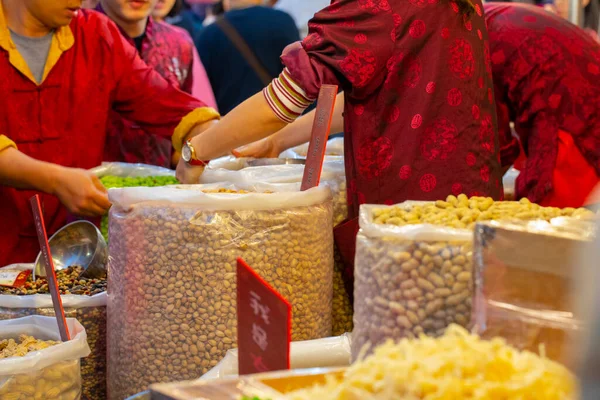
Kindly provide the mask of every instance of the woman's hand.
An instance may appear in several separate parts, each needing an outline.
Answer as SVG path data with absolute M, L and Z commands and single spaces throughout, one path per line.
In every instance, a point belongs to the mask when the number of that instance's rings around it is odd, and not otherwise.
M 272 136 L 263 139 L 255 142 L 232 151 L 234 156 L 240 158 L 244 157 L 255 158 L 277 158 L 281 152 L 280 152 L 275 143 Z
M 204 166 L 194 166 L 190 165 L 181 158 L 180 159 L 176 171 L 176 176 L 179 181 L 183 184 L 198 184 L 201 176 L 204 170 Z
M 52 194 L 54 194 L 67 209 L 71 213 L 78 216 L 89 217 L 102 216 L 107 212 L 111 205 L 108 199 L 107 191 L 96 175 L 86 170 L 73 168 L 58 167 L 54 180 Z

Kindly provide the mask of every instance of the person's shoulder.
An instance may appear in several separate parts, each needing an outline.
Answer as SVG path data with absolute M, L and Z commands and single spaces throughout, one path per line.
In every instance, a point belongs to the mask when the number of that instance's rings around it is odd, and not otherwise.
M 76 17 L 72 21 L 70 26 L 75 37 L 91 40 L 96 40 L 99 38 L 109 44 L 113 44 L 116 38 L 121 38 L 121 34 L 116 24 L 105 15 L 99 12 L 92 10 L 83 10 L 83 9 L 78 12 Z

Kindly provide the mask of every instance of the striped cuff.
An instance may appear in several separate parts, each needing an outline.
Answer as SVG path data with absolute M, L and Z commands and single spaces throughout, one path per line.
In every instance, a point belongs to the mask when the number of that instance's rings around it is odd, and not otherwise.
M 287 68 L 286 68 L 279 77 L 273 80 L 270 85 L 263 90 L 264 95 L 269 105 L 279 119 L 288 124 L 294 122 L 316 99 L 309 98 L 306 93 L 298 84 L 294 82 Z

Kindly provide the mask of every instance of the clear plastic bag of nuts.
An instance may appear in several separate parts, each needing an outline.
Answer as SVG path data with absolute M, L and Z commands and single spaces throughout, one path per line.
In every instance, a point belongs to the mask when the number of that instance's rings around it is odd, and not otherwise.
M 448 325 L 454 322 L 467 328 L 470 322 L 472 297 L 472 231 L 425 224 L 398 226 L 373 223 L 373 209 L 386 206 L 362 205 L 360 211 L 360 231 L 357 238 L 355 273 L 354 327 L 352 348 L 353 360 L 361 353 L 391 339 L 413 338 L 422 333 L 432 336 L 442 335 Z M 399 207 L 409 209 L 424 202 L 404 202 Z
M 241 257 L 290 302 L 293 308 L 292 340 L 307 340 L 330 336 L 331 329 L 333 250 L 331 191 L 325 186 L 303 192 L 285 191 L 266 193 L 204 193 L 220 185 L 196 185 L 192 187 L 110 189 L 109 194 L 112 204 L 109 227 L 111 238 L 120 237 L 109 244 L 110 262 L 108 313 L 108 399 L 121 399 L 145 389 L 152 383 L 196 379 L 217 364 L 229 349 L 236 346 L 236 258 Z
M 289 185 L 290 190 L 299 190 L 305 166 L 296 165 L 265 166 L 233 169 L 231 165 L 220 163 L 206 169 L 201 178 L 202 183 L 229 182 L 239 187 L 253 187 L 264 184 Z M 333 252 L 335 258 L 333 304 L 333 335 L 337 336 L 352 331 L 352 305 L 346 289 L 342 275 L 344 267 L 336 247 Z M 333 223 L 334 227 L 346 220 L 348 213 L 345 169 L 343 160 L 339 161 L 325 161 L 321 177 L 322 184 L 326 185 L 331 189 L 333 197 Z
M 74 295 L 62 295 L 61 297 L 66 317 L 75 319 L 85 328 L 88 344 L 91 351 L 88 357 L 81 359 L 81 365 L 82 389 L 81 398 L 85 400 L 106 399 L 106 321 L 106 292 L 92 296 Z M 51 317 L 55 316 L 50 294 L 37 294 L 24 296 L 6 295 L 0 295 L 0 320 L 7 320 L 36 315 Z
M 59 344 L 37 351 L 29 353 L 22 357 L 11 357 L 0 360 L 0 399 L 7 400 L 18 400 L 22 399 L 35 400 L 77 400 L 81 398 L 82 385 L 81 387 L 80 359 L 87 356 L 90 352 L 86 339 L 85 328 L 75 320 L 70 318 L 66 320 L 72 339 L 68 342 Z M 26 334 L 40 340 L 60 340 L 56 319 L 52 317 L 31 316 L 7 321 L 0 321 L 0 338 L 16 338 L 22 334 Z

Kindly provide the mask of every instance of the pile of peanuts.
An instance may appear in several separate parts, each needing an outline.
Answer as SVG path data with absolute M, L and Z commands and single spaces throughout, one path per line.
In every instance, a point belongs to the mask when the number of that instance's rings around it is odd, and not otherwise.
M 292 339 L 296 341 L 331 336 L 333 254 L 332 209 L 330 200 L 313 206 L 261 211 L 207 211 L 191 205 L 146 202 L 133 205 L 127 212 L 111 208 L 110 236 L 121 238 L 110 242 L 110 258 L 108 321 L 109 398 L 119 400 L 144 390 L 152 383 L 194 379 L 199 377 L 217 364 L 229 349 L 236 347 L 237 337 L 236 293 L 236 260 L 240 256 L 293 305 Z
M 352 332 L 353 326 L 353 307 L 349 297 L 343 277 L 344 267 L 338 248 L 334 244 L 334 261 L 333 284 L 333 295 L 332 306 L 333 310 L 332 321 L 332 336 L 339 336 L 348 332 Z
M 38 351 L 61 343 L 57 341 L 35 339 L 34 337 L 26 335 L 20 335 L 18 341 L 11 338 L 9 339 L 4 339 L 0 340 L 0 359 L 12 357 L 22 357 L 26 355 L 30 352 Z
M 544 207 L 531 203 L 526 197 L 518 202 L 505 201 L 496 203 L 492 198 L 478 197 L 469 198 L 462 194 L 457 197 L 451 195 L 446 200 L 415 207 L 406 210 L 401 207 L 392 207 L 373 210 L 373 222 L 377 224 L 387 224 L 400 226 L 414 224 L 432 224 L 461 229 L 473 229 L 477 222 L 496 220 L 549 220 L 562 216 L 586 219 L 595 217 L 594 213 L 584 208 L 577 209 L 573 208 L 562 209 L 554 207 Z
M 440 336 L 449 324 L 455 323 L 467 328 L 470 323 L 473 287 L 472 270 L 472 240 L 448 241 L 409 240 L 400 236 L 370 237 L 361 232 L 357 240 L 355 279 L 355 308 L 353 342 L 353 357 L 357 356 L 365 345 L 377 346 L 387 339 L 412 338 L 421 334 Z M 550 219 L 561 216 L 591 218 L 595 215 L 586 209 L 562 209 L 541 207 L 525 199 L 518 202 L 495 202 L 491 199 L 479 197 L 468 198 L 464 195 L 450 196 L 444 201 L 410 207 L 394 206 L 373 209 L 372 218 L 374 224 L 404 225 L 429 224 L 447 227 L 472 229 L 478 221 L 517 219 L 521 220 Z
M 49 366 L 40 371 L 33 372 L 29 374 L 21 374 L 9 376 L 0 376 L 3 382 L 0 388 L 0 399 L 5 400 L 76 400 L 80 399 L 81 393 L 81 381 L 79 360 L 73 360 L 57 363 Z

